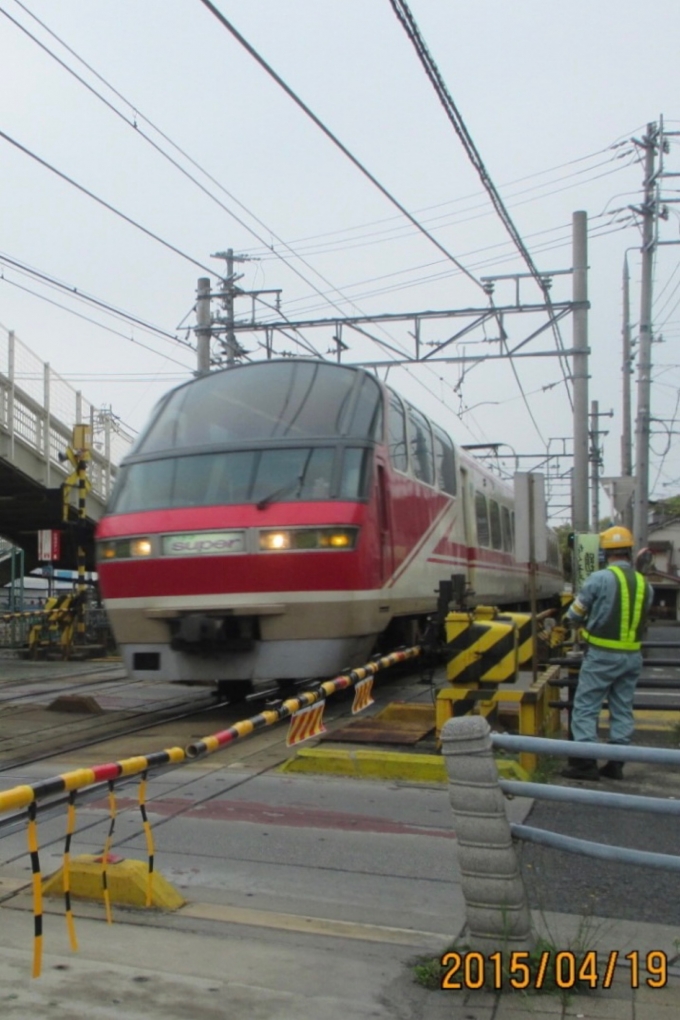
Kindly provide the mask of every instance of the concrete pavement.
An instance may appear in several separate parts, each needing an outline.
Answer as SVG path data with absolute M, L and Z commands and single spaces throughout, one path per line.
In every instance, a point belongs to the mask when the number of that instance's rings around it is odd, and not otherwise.
M 43 977 L 31 980 L 32 922 L 25 826 L 21 822 L 0 840 L 0 1017 L 10 1020 L 187 1020 L 369 1020 L 517 1020 L 521 1017 L 668 1020 L 680 1016 L 680 973 L 677 962 L 678 927 L 593 917 L 588 923 L 587 945 L 602 954 L 663 950 L 669 959 L 669 987 L 657 990 L 644 986 L 631 990 L 631 968 L 617 966 L 611 989 L 586 996 L 568 996 L 426 990 L 413 982 L 413 962 L 418 955 L 436 956 L 462 934 L 464 915 L 447 790 L 440 786 L 285 776 L 270 771 L 278 756 L 274 734 L 261 733 L 230 757 L 197 762 L 179 771 L 152 777 L 147 808 L 154 824 L 157 868 L 181 890 L 188 905 L 174 915 L 114 908 L 114 925 L 106 925 L 101 904 L 74 903 L 80 953 L 70 953 L 61 902 L 46 903 Z M 145 858 L 134 786 L 119 789 L 114 853 Z M 72 853 L 100 853 L 109 824 L 106 802 L 80 805 Z M 63 813 L 38 818 L 42 872 L 49 873 L 61 864 L 65 819 Z M 579 934 L 580 917 L 553 912 L 534 919 L 539 927 L 546 921 L 555 948 L 568 950 Z M 52 765 L 33 766 L 20 776 L 1 778 L 2 786 L 36 779 L 59 770 Z M 514 820 L 522 821 L 531 803 L 520 797 L 507 803 Z M 648 879 L 663 888 L 663 871 Z M 124 757 L 116 746 L 106 757 Z
M 306 933 L 285 926 L 285 915 L 253 910 L 235 924 L 229 908 L 193 902 L 173 916 L 116 908 L 114 926 L 107 926 L 100 905 L 77 904 L 77 930 L 81 948 L 77 955 L 69 951 L 60 905 L 51 904 L 45 918 L 46 939 L 42 978 L 30 979 L 32 922 L 29 895 L 21 891 L 0 905 L 0 1013 L 9 1020 L 153 1020 L 225 1020 L 440 1020 L 556 1020 L 560 1018 L 615 1018 L 619 1020 L 673 1020 L 680 1015 L 680 969 L 677 964 L 676 928 L 592 918 L 589 945 L 606 955 L 613 947 L 621 952 L 659 950 L 669 954 L 669 982 L 664 989 L 647 988 L 642 967 L 640 989 L 632 990 L 630 967 L 617 966 L 611 989 L 587 995 L 549 995 L 427 990 L 414 983 L 412 965 L 416 955 L 439 953 L 445 944 L 440 934 L 348 923 L 346 932 L 324 931 L 313 918 Z M 580 918 L 555 914 L 535 918 L 539 927 L 547 925 L 555 945 L 568 947 L 579 934 Z M 452 920 L 451 935 L 457 935 L 461 917 Z M 300 928 L 300 915 L 287 915 Z

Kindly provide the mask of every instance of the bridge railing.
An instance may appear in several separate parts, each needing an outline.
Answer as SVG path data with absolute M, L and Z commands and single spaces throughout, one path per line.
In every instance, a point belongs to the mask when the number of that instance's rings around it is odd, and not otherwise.
M 42 482 L 48 487 L 57 487 L 73 469 L 61 462 L 60 456 L 71 443 L 73 425 L 78 423 L 91 424 L 94 446 L 89 474 L 93 494 L 105 503 L 110 493 L 117 465 L 131 447 L 132 437 L 119 426 L 110 411 L 96 408 L 51 367 L 49 363 L 43 362 L 11 331 L 6 334 L 0 329 L 0 428 L 8 438 L 8 457 L 14 459 L 16 443 L 30 448 L 44 463 Z

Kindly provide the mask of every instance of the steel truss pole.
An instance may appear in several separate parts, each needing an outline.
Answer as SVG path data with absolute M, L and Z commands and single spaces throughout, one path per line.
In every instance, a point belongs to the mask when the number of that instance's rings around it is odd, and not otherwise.
M 588 328 L 587 302 L 588 298 L 587 279 L 587 217 L 585 211 L 576 211 L 573 216 L 573 298 L 575 306 L 573 314 L 573 409 L 574 461 L 572 503 L 573 507 L 573 527 L 576 532 L 587 532 L 589 528 L 588 483 Z
M 640 338 L 639 342 L 636 432 L 636 483 L 634 509 L 634 535 L 636 547 L 640 549 L 647 545 L 649 505 L 649 462 L 652 314 L 653 263 L 655 244 L 655 226 L 657 211 L 655 195 L 656 183 L 655 162 L 658 134 L 656 123 L 649 123 L 642 144 L 645 150 L 644 200 L 641 211 L 643 219 L 641 296 L 640 301 Z

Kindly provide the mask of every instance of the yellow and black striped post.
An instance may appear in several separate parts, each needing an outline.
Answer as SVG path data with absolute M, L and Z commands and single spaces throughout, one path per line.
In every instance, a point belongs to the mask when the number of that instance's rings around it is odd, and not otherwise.
M 70 891 L 70 850 L 72 837 L 75 831 L 75 822 L 76 818 L 75 801 L 76 792 L 72 790 L 69 794 L 65 847 L 63 857 L 62 871 L 63 877 L 63 888 L 65 904 L 65 916 L 70 945 L 73 951 L 78 951 L 78 944 L 72 910 Z
M 42 967 L 43 924 L 42 883 L 41 877 L 37 831 L 37 807 L 34 801 L 28 807 L 28 819 L 27 838 L 31 864 L 32 878 L 34 924 L 34 947 L 32 977 L 36 978 L 40 976 Z
M 85 603 L 86 581 L 85 577 L 86 567 L 86 554 L 84 546 L 84 537 L 82 533 L 86 518 L 86 505 L 87 463 L 85 456 L 87 451 L 80 449 L 78 453 L 77 469 L 79 538 L 77 552 L 77 564 L 78 584 L 77 588 L 80 598 L 76 628 L 76 635 L 77 643 L 85 644 Z
M 448 658 L 447 677 L 452 683 L 465 686 L 472 684 L 513 682 L 517 679 L 518 661 L 517 628 L 514 620 L 477 619 L 471 613 L 451 612 L 445 620 Z
M 147 772 L 143 772 L 139 783 L 138 800 L 146 843 L 148 859 L 147 885 L 146 898 L 146 906 L 150 907 L 152 903 L 153 889 L 154 863 L 155 850 L 152 829 L 147 816 L 146 805 Z
M 110 823 L 101 859 L 101 874 L 103 897 L 105 907 L 106 919 L 108 924 L 112 924 L 112 917 L 110 895 L 108 885 L 108 866 L 116 819 L 117 809 L 115 793 L 115 786 L 113 780 L 110 780 L 108 784 L 109 790 L 108 795 Z

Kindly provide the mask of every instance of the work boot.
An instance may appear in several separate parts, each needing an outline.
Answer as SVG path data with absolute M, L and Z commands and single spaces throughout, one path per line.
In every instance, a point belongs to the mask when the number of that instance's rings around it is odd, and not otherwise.
M 624 778 L 623 773 L 623 769 L 624 763 L 620 761 L 608 761 L 604 766 L 599 769 L 600 775 L 606 778 L 617 780 L 621 780 Z
M 569 757 L 567 767 L 561 770 L 560 775 L 565 778 L 575 780 L 584 780 L 597 781 L 601 778 L 596 759 L 584 758 L 575 758 Z

